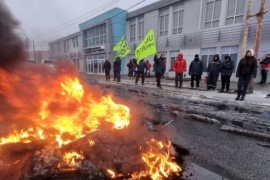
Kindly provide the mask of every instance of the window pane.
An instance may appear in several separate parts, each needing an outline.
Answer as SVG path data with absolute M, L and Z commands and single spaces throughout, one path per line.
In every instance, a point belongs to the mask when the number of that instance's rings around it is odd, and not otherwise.
M 165 17 L 163 15 L 160 19 L 160 31 L 164 31 L 164 29 Z
M 183 28 L 178 28 L 178 32 L 179 34 L 182 33 Z
M 212 27 L 219 27 L 219 20 L 215 21 L 213 21 Z
M 184 11 L 180 11 L 179 18 L 179 27 L 183 27 Z
M 207 64 L 208 55 L 203 55 L 202 58 L 203 67 L 203 71 L 206 72 Z
M 237 66 L 237 62 L 238 54 L 236 53 L 234 54 L 230 54 L 231 60 L 235 61 L 234 62 L 234 67 L 233 72 L 235 73 L 237 67 L 235 66 Z
M 211 28 L 211 22 L 207 22 L 206 24 L 205 22 L 205 28 Z
M 208 64 L 213 61 L 214 55 L 209 55 Z
M 179 27 L 178 26 L 178 21 L 179 23 L 178 16 L 179 18 L 178 12 L 176 12 L 174 13 L 173 24 L 173 28 Z
M 169 22 L 169 15 L 166 15 L 165 18 L 165 30 L 168 30 Z
M 239 16 L 236 16 L 235 19 L 235 23 L 239 23 L 243 22 L 243 15 Z
M 231 18 L 227 18 L 226 21 L 226 25 L 228 25 L 233 24 L 234 18 L 233 17 Z
M 213 19 L 219 19 L 220 18 L 221 4 L 221 0 L 216 0 L 215 3 L 214 12 Z
M 227 17 L 234 16 L 236 3 L 236 0 L 228 0 L 227 15 Z
M 245 0 L 238 0 L 237 2 L 236 15 L 243 14 L 244 14 L 245 4 Z
M 177 29 L 173 29 L 173 34 L 177 34 Z
M 173 66 L 175 61 L 175 57 L 171 57 L 171 67 L 169 71 L 173 71 Z
M 206 12 L 206 16 L 205 20 L 207 21 L 212 20 L 213 6 L 214 2 L 209 2 L 211 3 L 207 3 Z

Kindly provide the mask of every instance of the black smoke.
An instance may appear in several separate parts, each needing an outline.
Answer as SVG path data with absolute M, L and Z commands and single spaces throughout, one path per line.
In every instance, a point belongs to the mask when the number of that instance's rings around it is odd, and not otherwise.
M 16 33 L 15 31 L 19 24 L 19 22 L 14 18 L 13 17 L 7 6 L 1 1 L 0 2 L 0 68 L 2 68 L 6 69 L 12 67 L 16 63 L 24 61 L 26 57 L 26 53 L 23 41 L 20 38 Z

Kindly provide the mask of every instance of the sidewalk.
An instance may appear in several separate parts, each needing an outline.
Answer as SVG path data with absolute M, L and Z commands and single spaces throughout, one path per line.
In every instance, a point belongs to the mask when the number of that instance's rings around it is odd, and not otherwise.
M 206 91 L 206 85 L 203 80 L 200 83 L 200 90 L 192 89 L 190 87 L 190 81 L 187 81 L 189 80 L 183 82 L 183 86 L 180 90 L 180 88 L 175 88 L 175 84 L 174 79 L 169 79 L 163 78 L 161 79 L 162 91 L 164 91 L 179 92 L 186 95 L 190 98 L 197 98 L 210 99 L 222 101 L 229 101 L 237 103 L 249 103 L 270 106 L 270 98 L 265 98 L 268 96 L 266 95 L 270 93 L 270 84 L 261 85 L 259 84 L 255 84 L 254 89 L 254 93 L 250 94 L 247 95 L 244 102 L 235 101 L 234 99 L 236 98 L 236 94 L 232 93 L 231 94 L 227 93 L 219 93 L 218 90 L 214 91 Z M 121 82 L 117 83 L 113 81 L 107 82 L 105 80 L 105 74 L 104 76 L 100 75 L 89 75 L 89 78 L 92 79 L 99 81 L 99 83 L 111 84 L 115 84 L 119 85 L 123 84 L 125 85 L 134 86 L 134 88 L 138 87 L 151 88 L 159 90 L 156 86 L 156 79 L 155 77 L 145 78 L 145 85 L 141 85 L 141 79 L 139 79 L 138 85 L 135 85 L 135 77 L 129 78 L 126 76 L 121 76 Z M 237 89 L 237 83 L 235 82 L 231 82 L 231 89 L 232 91 L 236 89 Z M 218 81 L 217 88 L 218 89 L 220 89 L 221 85 L 221 81 Z

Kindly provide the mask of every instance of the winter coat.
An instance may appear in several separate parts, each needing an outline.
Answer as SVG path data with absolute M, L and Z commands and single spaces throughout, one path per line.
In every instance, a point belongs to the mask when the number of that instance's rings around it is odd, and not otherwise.
M 236 76 L 236 77 L 243 76 L 253 76 L 253 78 L 256 78 L 257 74 L 257 61 L 253 56 L 251 57 L 245 57 L 241 59 L 238 65 Z M 246 61 L 246 63 L 243 62 Z
M 189 75 L 201 76 L 203 72 L 203 64 L 199 58 L 195 58 L 191 63 L 189 67 Z
M 114 71 L 121 71 L 121 59 L 119 58 L 117 58 L 114 63 Z
M 174 63 L 173 70 L 174 68 L 175 73 L 181 73 L 186 72 L 187 69 L 186 60 L 181 57 L 178 56 L 178 57 Z M 181 55 L 183 56 L 182 53 Z
M 139 72 L 144 72 L 144 69 L 147 69 L 147 66 L 144 60 L 141 60 L 138 65 L 137 70 Z
M 109 61 L 105 61 L 105 63 L 103 65 L 103 70 L 108 71 L 112 70 L 111 69 L 111 63 Z
M 127 66 L 129 69 L 129 71 L 133 70 L 134 68 L 133 62 L 132 64 L 131 62 L 127 64 Z
M 222 65 L 221 67 L 221 61 L 219 60 L 212 60 L 214 61 L 210 62 L 207 68 L 207 71 L 209 74 L 216 75 L 218 76 L 221 70 Z
M 222 64 L 221 72 L 221 76 L 231 76 L 233 73 L 234 65 L 234 61 L 230 60 L 231 61 L 223 61 Z
M 152 66 L 151 63 L 147 62 L 149 63 L 146 63 L 147 69 L 148 70 L 150 70 Z
M 266 69 L 264 70 L 270 69 L 270 57 L 265 58 L 261 63 L 260 61 L 261 67 L 261 69 Z
M 154 65 L 154 69 L 156 74 L 163 74 L 165 69 L 164 62 L 159 58 L 155 55 L 154 60 L 155 64 Z

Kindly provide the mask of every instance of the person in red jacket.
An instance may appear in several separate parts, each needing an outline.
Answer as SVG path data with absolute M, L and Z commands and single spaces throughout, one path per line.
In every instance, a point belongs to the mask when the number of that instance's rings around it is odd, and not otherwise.
M 175 60 L 173 68 L 175 72 L 175 87 L 178 87 L 178 82 L 180 82 L 179 88 L 183 87 L 182 86 L 183 80 L 183 73 L 186 72 L 187 68 L 186 61 L 183 57 L 183 55 L 184 54 L 180 53 L 178 54 L 178 58 Z

